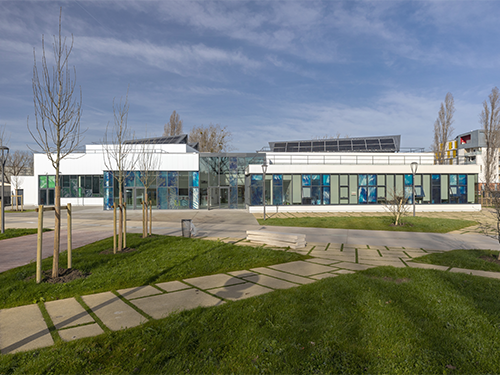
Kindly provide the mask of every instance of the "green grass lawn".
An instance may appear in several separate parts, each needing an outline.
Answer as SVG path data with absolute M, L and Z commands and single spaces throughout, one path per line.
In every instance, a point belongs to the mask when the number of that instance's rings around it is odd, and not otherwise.
M 466 220 L 446 219 L 415 217 L 403 217 L 404 226 L 396 226 L 392 225 L 392 219 L 387 216 L 374 216 L 372 217 L 314 217 L 292 218 L 270 218 L 266 220 L 258 219 L 259 224 L 269 226 L 283 226 L 304 227 L 327 228 L 352 229 L 373 230 L 403 231 L 416 232 L 445 233 L 478 224 L 474 221 Z
M 500 264 L 481 259 L 481 257 L 493 257 L 498 259 L 499 251 L 485 250 L 454 250 L 448 252 L 432 254 L 413 259 L 414 262 L 440 265 L 452 267 L 488 271 L 500 272 Z
M 59 341 L 52 347 L 11 355 L 0 356 L 0 373 L 11 374 L 38 373 L 100 373 L 111 374 L 126 373 L 253 374 L 264 373 L 311 374 L 315 373 L 460 374 L 498 373 L 500 366 L 500 281 L 461 274 L 406 268 L 379 267 L 355 274 L 341 276 L 286 290 L 277 291 L 257 297 L 209 308 L 200 308 L 175 314 L 161 320 L 151 321 L 139 327 L 66 343 Z
M 43 299 L 47 301 L 57 299 L 167 281 L 264 266 L 308 258 L 296 253 L 228 244 L 222 242 L 166 236 L 155 236 L 143 239 L 137 234 L 128 234 L 127 245 L 137 251 L 118 254 L 98 254 L 103 251 L 112 248 L 112 238 L 107 239 L 73 250 L 73 268 L 92 275 L 84 279 L 79 279 L 63 284 L 35 283 L 34 279 L 26 281 L 29 276 L 35 275 L 36 267 L 34 263 L 0 273 L 0 309 L 32 303 Z M 52 266 L 52 257 L 43 260 L 42 266 L 43 270 L 50 270 Z M 66 267 L 67 256 L 65 251 L 60 253 L 60 268 Z
M 27 229 L 23 228 L 19 229 L 17 228 L 13 229 L 7 228 L 6 227 L 4 235 L 0 233 L 0 240 L 28 235 L 34 234 L 38 233 L 36 228 L 32 229 Z M 50 231 L 52 230 L 50 229 L 45 228 L 44 227 L 43 232 Z

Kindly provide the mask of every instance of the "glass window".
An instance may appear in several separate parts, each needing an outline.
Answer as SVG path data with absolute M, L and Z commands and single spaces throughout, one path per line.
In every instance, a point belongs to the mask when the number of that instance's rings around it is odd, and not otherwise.
M 330 186 L 330 175 L 322 175 L 322 178 L 323 186 Z
M 404 177 L 404 182 L 405 186 L 409 186 L 413 185 L 413 175 L 411 174 L 405 174 Z
M 312 186 L 320 186 L 321 184 L 321 175 L 312 175 L 312 179 L 311 180 Z
M 281 186 L 283 183 L 283 175 L 279 174 L 275 174 L 274 176 L 273 174 L 273 185 L 277 186 Z
M 467 184 L 466 175 L 459 175 L 459 185 L 464 186 L 468 185 Z
M 362 186 L 360 186 L 358 190 L 358 203 L 363 204 L 367 203 L 367 188 Z
M 359 175 L 358 177 L 360 187 L 361 186 L 366 186 L 367 184 L 367 175 Z
M 48 188 L 50 189 L 55 188 L 55 177 L 53 174 L 52 176 L 48 176 Z M 50 192 L 49 194 L 49 203 L 50 201 Z
M 368 187 L 368 203 L 377 203 L 377 188 L 375 187 Z
M 370 175 L 368 175 L 368 185 L 371 186 L 376 186 L 377 184 L 377 176 L 372 174 Z
M 302 175 L 302 186 L 311 186 L 311 175 Z
M 458 185 L 457 180 L 458 182 L 457 178 L 457 175 L 450 175 L 449 177 L 449 181 L 450 185 Z
M 39 181 L 40 189 L 46 189 L 47 187 L 47 176 L 39 176 Z M 46 199 L 43 199 L 43 201 L 46 201 Z M 44 204 L 46 203 L 42 203 L 40 204 Z
M 292 178 L 292 204 L 299 204 L 299 206 L 302 202 L 301 189 L 301 175 L 293 175 Z
M 168 172 L 168 187 L 177 187 L 178 185 L 178 172 L 175 172 L 171 171 L 173 172 Z

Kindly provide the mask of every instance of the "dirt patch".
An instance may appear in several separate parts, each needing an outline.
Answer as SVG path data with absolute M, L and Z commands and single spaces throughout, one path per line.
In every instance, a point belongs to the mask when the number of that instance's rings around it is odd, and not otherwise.
M 484 256 L 480 256 L 479 258 L 488 262 L 498 264 L 500 265 L 500 260 L 498 258 L 498 254 L 497 256 L 493 255 L 482 255 Z
M 126 253 L 136 251 L 136 249 L 135 248 L 131 248 L 127 247 L 123 249 L 121 250 L 123 251 L 117 251 L 117 254 L 122 253 Z M 100 252 L 99 254 L 104 254 L 102 255 L 109 254 L 113 254 L 113 250 L 112 248 Z
M 67 269 L 59 268 L 59 276 L 55 278 L 52 278 L 52 270 L 47 270 L 42 272 L 42 282 L 45 282 L 53 284 L 60 283 L 66 283 L 78 279 L 85 278 L 92 273 L 85 273 L 79 270 L 75 269 Z M 33 275 L 25 279 L 25 282 L 36 278 L 36 275 Z

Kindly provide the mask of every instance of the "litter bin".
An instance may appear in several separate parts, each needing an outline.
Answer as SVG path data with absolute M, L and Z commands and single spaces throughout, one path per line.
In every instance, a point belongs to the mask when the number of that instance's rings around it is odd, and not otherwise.
M 182 233 L 182 237 L 186 237 L 190 238 L 191 236 L 192 219 L 182 219 L 181 222 Z

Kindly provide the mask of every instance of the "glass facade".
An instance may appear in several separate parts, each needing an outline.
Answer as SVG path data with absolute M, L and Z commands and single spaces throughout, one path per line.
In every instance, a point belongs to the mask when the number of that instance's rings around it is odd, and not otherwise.
M 404 195 L 408 200 L 408 204 L 412 204 L 413 174 L 407 174 L 311 174 L 273 174 L 266 176 L 266 205 L 335 205 L 358 204 L 382 204 L 391 197 Z M 417 174 L 415 178 L 415 196 L 417 204 L 458 204 L 475 203 L 475 186 L 477 175 Z M 250 197 L 249 204 L 253 206 L 262 205 L 263 174 L 254 174 L 249 176 L 250 184 Z M 273 193 L 268 194 L 268 190 Z

